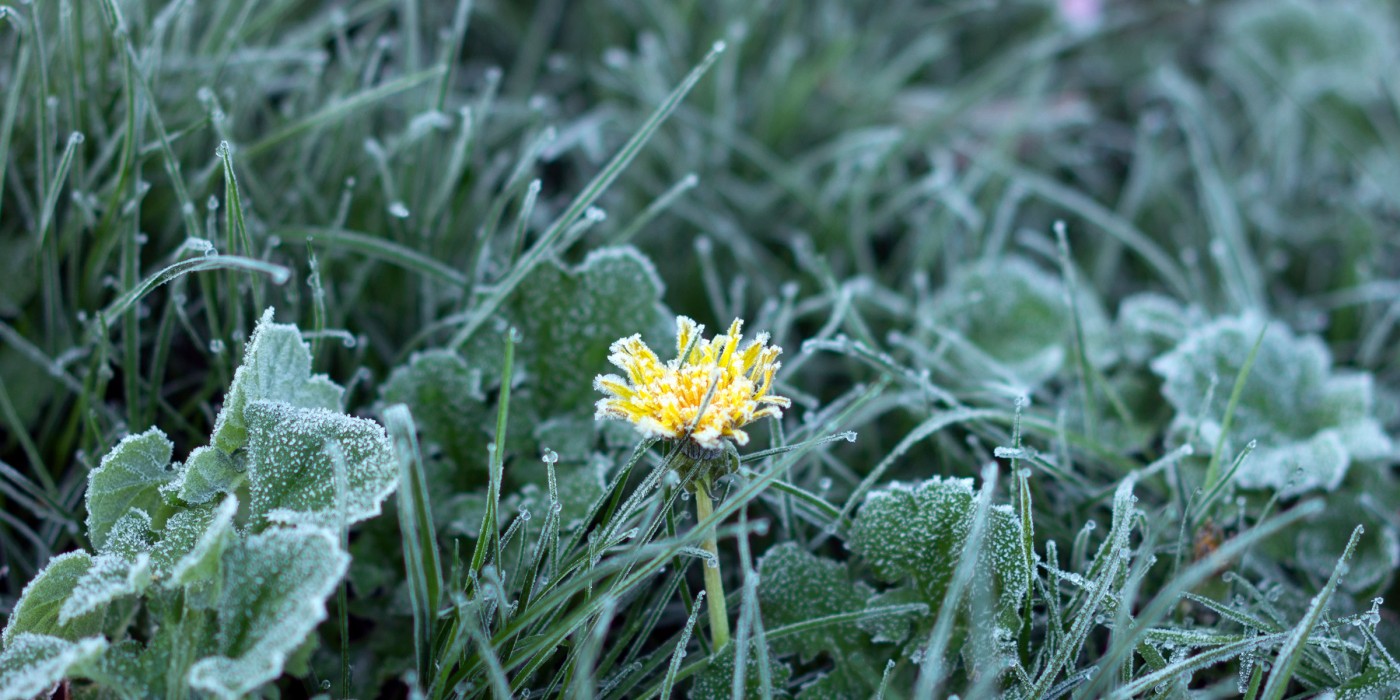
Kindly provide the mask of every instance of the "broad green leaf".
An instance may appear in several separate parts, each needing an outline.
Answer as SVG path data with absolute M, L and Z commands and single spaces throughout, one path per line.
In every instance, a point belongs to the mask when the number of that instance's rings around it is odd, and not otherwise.
M 101 551 L 114 523 L 133 508 L 138 508 L 150 514 L 160 513 L 164 505 L 159 488 L 176 476 L 170 464 L 174 444 L 156 427 L 142 433 L 124 438 L 104 457 L 98 467 L 90 473 L 86 498 L 88 536 L 94 547 Z
M 189 686 L 221 698 L 236 699 L 279 677 L 290 657 L 326 616 L 325 601 L 345 572 L 349 559 L 329 532 L 319 528 L 274 528 L 250 537 L 226 550 L 223 555 L 221 596 L 218 603 L 215 639 L 216 655 L 196 661 L 188 674 Z
M 58 555 L 51 559 L 46 567 L 25 587 L 0 637 L 7 649 L 17 635 L 27 632 L 58 637 L 71 641 L 94 634 L 99 630 L 102 620 L 102 610 L 97 610 L 65 622 L 59 620 L 59 610 L 73 593 L 77 584 L 93 565 L 92 557 L 84 551 L 79 550 Z
M 520 352 L 524 367 L 531 376 L 530 385 L 544 415 L 573 411 L 591 411 L 596 397 L 591 386 L 595 375 L 608 369 L 606 360 L 611 342 L 639 332 L 649 335 L 666 323 L 665 315 L 659 301 L 664 288 L 650 260 L 632 247 L 603 248 L 590 253 L 579 266 L 571 268 L 557 262 L 542 263 L 523 281 L 509 302 L 508 314 L 523 336 Z
M 164 673 L 170 662 L 170 655 L 166 652 L 163 664 L 155 668 L 152 650 L 143 649 L 140 643 L 130 640 L 108 644 L 101 654 L 87 660 L 78 669 L 83 677 L 93 681 L 110 694 L 103 697 L 132 698 L 165 697 Z M 163 653 L 169 650 L 159 649 Z
M 846 564 L 816 556 L 794 543 L 783 543 L 770 548 L 758 562 L 759 580 L 758 596 L 765 627 L 771 629 L 837 614 L 863 610 L 874 591 L 863 583 L 852 580 Z M 854 622 L 819 627 L 809 631 L 772 640 L 776 653 L 796 652 L 806 661 L 824 651 L 851 652 L 869 641 L 869 634 Z
M 340 525 L 343 515 L 337 511 L 336 465 L 327 443 L 337 443 L 344 458 L 346 484 L 344 522 L 353 523 L 379 515 L 382 501 L 394 490 L 397 482 L 397 468 L 385 430 L 375 422 L 317 408 L 300 408 L 281 402 L 259 401 L 248 404 L 244 412 L 249 435 L 248 458 L 252 516 L 272 522 L 317 524 L 334 528 Z
M 1125 360 L 1135 366 L 1144 366 L 1153 359 L 1169 350 L 1195 326 L 1206 322 L 1203 314 L 1197 307 L 1189 307 L 1170 297 L 1155 293 L 1143 293 L 1128 297 L 1120 303 L 1116 322 L 1115 337 Z
M 942 326 L 960 335 L 967 345 L 959 345 L 952 356 L 959 367 L 974 370 L 981 376 L 1001 374 L 1000 380 L 1035 386 L 1052 376 L 1072 358 L 1074 320 L 1063 281 L 1024 259 L 1015 256 L 984 261 L 959 269 L 933 301 Z M 1089 356 L 1096 365 L 1106 363 L 1113 355 L 1108 342 L 1108 320 L 1097 298 L 1082 285 L 1075 300 L 1083 324 Z
M 248 429 L 244 413 L 248 406 L 257 401 L 276 401 L 302 408 L 319 408 L 334 411 L 340 411 L 342 389 L 323 375 L 311 375 L 311 359 L 310 348 L 295 325 L 273 323 L 273 310 L 269 307 L 259 320 L 245 349 L 243 361 L 235 374 L 215 424 L 211 445 L 231 455 L 248 441 Z
M 144 591 L 151 581 L 150 557 L 147 553 L 141 552 L 132 557 L 117 553 L 106 553 L 93 558 L 91 566 L 78 580 L 69 596 L 60 607 L 58 617 L 59 624 L 67 624 L 88 615 L 104 612 L 111 602 L 120 598 L 137 595 Z
M 933 478 L 916 485 L 895 482 L 887 488 L 870 492 L 857 514 L 847 545 L 869 565 L 878 580 L 895 584 L 911 581 L 930 608 L 930 618 L 935 617 L 968 538 L 976 505 L 972 479 Z M 1013 511 L 1008 506 L 992 506 L 973 590 L 963 599 L 969 601 L 983 592 L 993 595 L 1000 624 L 1015 627 L 1018 623 L 1017 611 L 1029 579 L 1021 549 L 1021 528 Z
M 488 409 L 482 386 L 482 371 L 472 367 L 458 354 L 443 349 L 414 354 L 406 365 L 396 368 L 380 392 L 386 404 L 402 403 L 409 406 L 429 455 L 436 448 L 451 463 L 449 473 L 439 474 L 435 481 L 452 485 L 455 490 L 471 488 L 485 483 L 488 434 L 484 428 L 494 424 L 494 412 Z
M 5 651 L 0 656 L 0 700 L 26 700 L 42 695 L 55 684 L 69 675 L 70 670 L 98 658 L 107 646 L 106 640 L 100 637 L 85 638 L 75 641 L 39 634 L 23 633 L 8 641 Z
M 213 579 L 217 576 L 220 559 L 234 533 L 234 519 L 238 506 L 237 498 L 229 494 L 218 504 L 207 504 L 186 509 L 170 517 L 166 523 L 160 540 L 151 550 L 153 576 L 168 588 Z
M 730 698 L 736 661 L 735 656 L 736 645 L 732 643 L 711 658 L 706 668 L 696 675 L 688 695 L 693 700 L 709 700 L 713 698 Z M 792 675 L 792 667 L 777 659 L 771 651 L 768 655 L 770 680 L 774 698 L 788 698 L 786 688 Z M 745 658 L 745 673 L 744 698 L 761 698 L 762 689 L 759 656 L 752 647 Z
M 1333 490 L 1341 483 L 1353 459 L 1372 459 L 1389 454 L 1393 446 L 1373 414 L 1373 388 L 1370 376 L 1351 373 L 1333 374 L 1331 354 L 1317 336 L 1296 336 L 1276 321 L 1265 331 L 1252 368 L 1242 388 L 1225 444 L 1226 455 L 1233 455 L 1252 442 L 1258 447 L 1235 472 L 1235 481 L 1244 488 L 1276 490 L 1288 496 L 1316 489 Z M 1152 363 L 1152 370 L 1163 378 L 1162 393 L 1175 410 L 1174 432 L 1185 435 L 1196 425 L 1207 449 L 1213 449 L 1224 428 L 1224 419 L 1232 388 L 1265 324 L 1261 316 L 1248 315 L 1217 320 L 1188 334 L 1175 348 Z M 1208 405 L 1205 400 L 1213 381 L 1216 385 Z
M 178 472 L 178 477 L 167 485 L 165 491 L 175 496 L 185 503 L 195 505 L 207 503 L 213 500 L 220 494 L 232 494 L 246 477 L 246 469 L 238 463 L 238 459 L 215 447 L 205 446 L 194 449 Z

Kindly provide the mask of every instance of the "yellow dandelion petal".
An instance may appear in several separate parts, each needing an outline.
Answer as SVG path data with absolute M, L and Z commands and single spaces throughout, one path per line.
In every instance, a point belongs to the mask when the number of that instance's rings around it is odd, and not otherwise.
M 769 335 L 762 332 L 741 349 L 743 319 L 735 319 L 726 333 L 707 340 L 703 336 L 704 327 L 683 315 L 676 318 L 676 358 L 663 364 L 637 334 L 612 343 L 608 360 L 627 374 L 626 378 L 616 375 L 598 375 L 593 386 L 606 396 L 596 403 L 596 418 L 626 420 L 645 436 L 673 439 L 686 437 L 704 450 L 720 449 L 726 440 L 744 446 L 750 437 L 742 427 L 761 418 L 782 417 L 782 409 L 792 405 L 788 398 L 769 394 L 781 349 L 768 345 Z

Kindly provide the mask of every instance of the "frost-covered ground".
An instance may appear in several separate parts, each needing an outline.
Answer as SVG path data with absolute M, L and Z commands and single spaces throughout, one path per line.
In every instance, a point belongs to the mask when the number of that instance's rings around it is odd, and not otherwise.
M 698 3 L 147 2 L 143 0 L 0 4 L 0 698 L 32 698 L 62 684 L 81 697 L 798 697 L 802 698 L 1393 697 L 1398 694 L 1400 526 L 1400 14 L 1385 0 L 1324 0 Z

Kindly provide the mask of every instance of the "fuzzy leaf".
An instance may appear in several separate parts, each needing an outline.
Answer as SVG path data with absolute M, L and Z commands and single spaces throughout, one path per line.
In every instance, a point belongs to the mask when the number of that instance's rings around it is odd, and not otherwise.
M 914 486 L 897 482 L 884 489 L 870 492 L 859 510 L 847 545 L 866 560 L 878 580 L 893 584 L 910 580 L 930 607 L 931 617 L 936 615 L 968 539 L 976 506 L 972 479 L 933 478 Z M 1026 589 L 1028 574 L 1021 551 L 1021 527 L 1012 510 L 1005 506 L 992 506 L 973 590 L 965 600 L 970 601 L 980 587 L 994 595 L 1000 623 L 1015 626 L 1018 618 L 1016 612 Z
M 714 698 L 730 698 L 736 661 L 735 644 L 730 644 L 712 657 L 705 669 L 696 675 L 688 696 L 693 700 L 708 700 Z M 785 689 L 792 675 L 791 667 L 776 658 L 770 650 L 768 658 L 771 686 L 774 698 L 786 698 L 790 696 Z M 745 659 L 745 675 L 744 698 L 756 698 L 763 697 L 758 654 L 751 648 Z
M 413 354 L 407 365 L 396 368 L 382 388 L 382 396 L 386 404 L 402 403 L 409 406 L 426 446 L 436 446 L 455 468 L 452 474 L 446 476 L 455 486 L 465 489 L 484 483 L 487 434 L 480 426 L 493 425 L 482 388 L 482 371 L 472 367 L 458 354 L 444 349 Z M 478 477 L 474 479 L 467 478 L 468 474 Z
M 395 489 L 398 473 L 385 430 L 377 423 L 318 408 L 300 408 L 281 402 L 258 401 L 249 404 L 245 411 L 249 435 L 248 456 L 252 516 L 273 522 L 317 524 L 338 527 L 342 516 L 337 512 L 336 467 L 326 443 L 338 443 L 345 459 L 347 486 L 344 521 L 351 524 L 379 514 L 382 501 Z
M 236 372 L 216 421 L 211 445 L 231 455 L 248 441 L 248 428 L 244 413 L 248 406 L 260 400 L 276 401 L 302 408 L 319 408 L 334 411 L 340 410 L 342 389 L 323 375 L 311 375 L 311 359 L 310 348 L 295 325 L 273 323 L 274 311 L 269 307 L 259 320 L 245 349 L 243 361 Z
M 766 628 L 770 629 L 837 614 L 863 610 L 874 591 L 863 583 L 852 581 L 846 563 L 822 558 L 807 551 L 795 543 L 783 543 L 770 548 L 759 561 L 759 602 Z M 854 622 L 839 625 L 819 627 L 810 631 L 773 640 L 774 650 L 778 653 L 797 652 L 806 661 L 824 651 L 851 650 L 868 641 L 869 635 Z
M 188 677 L 191 687 L 221 698 L 236 699 L 279 677 L 288 659 L 326 616 L 325 600 L 345 572 L 349 559 L 329 532 L 318 528 L 273 529 L 250 537 L 223 552 L 221 597 L 217 609 L 216 655 L 199 660 L 191 667 Z
M 192 451 L 180 470 L 176 479 L 166 486 L 165 492 L 173 494 L 185 503 L 195 505 L 207 503 L 213 500 L 220 494 L 232 494 L 246 477 L 246 469 L 242 468 L 232 456 L 217 447 L 203 446 Z
M 98 610 L 65 622 L 59 620 L 59 610 L 73 593 L 76 585 L 93 565 L 92 557 L 84 551 L 79 550 L 58 555 L 51 559 L 48 564 L 24 589 L 9 618 L 0 640 L 8 648 L 17 635 L 25 632 L 58 637 L 71 641 L 95 634 L 100 628 L 103 612 Z
M 72 641 L 42 634 L 23 633 L 8 642 L 4 653 L 0 655 L 0 700 L 24 700 L 39 696 L 68 675 L 72 668 L 98 658 L 107 646 L 106 640 L 98 636 Z
M 140 594 L 150 584 L 150 556 L 143 552 L 131 558 L 115 553 L 102 554 L 93 559 L 92 565 L 75 584 L 72 592 L 59 608 L 58 623 L 64 624 L 93 613 L 105 610 L 110 603 L 117 599 Z
M 1258 449 L 1240 466 L 1234 478 L 1241 487 L 1258 489 L 1267 488 L 1291 495 L 1317 489 L 1334 490 L 1341 482 L 1353 459 L 1371 459 L 1389 454 L 1394 446 L 1373 416 L 1373 393 L 1370 375 L 1333 374 L 1331 355 L 1317 336 L 1295 336 L 1280 323 L 1273 323 L 1264 334 L 1254 364 L 1242 390 L 1225 445 L 1227 456 L 1254 440 Z M 1163 378 L 1162 393 L 1177 412 L 1173 430 L 1182 435 L 1198 424 L 1206 448 L 1211 450 L 1222 432 L 1224 417 L 1233 387 L 1265 322 L 1256 315 L 1221 319 L 1192 332 L 1171 351 L 1152 362 L 1152 370 Z M 1204 404 L 1213 376 L 1217 383 L 1210 405 Z
M 1001 374 L 1004 381 L 1035 386 L 1053 375 L 1072 357 L 1074 323 L 1066 288 L 1060 279 L 1018 256 L 985 261 L 960 269 L 934 300 L 935 305 L 946 327 L 957 332 L 971 345 L 955 355 L 960 366 L 978 368 L 983 375 L 990 369 Z M 1097 364 L 1106 363 L 1112 354 L 1107 342 L 1107 318 L 1097 298 L 1081 285 L 1075 302 L 1081 315 L 1090 357 Z
M 124 438 L 104 457 L 98 467 L 90 473 L 86 498 L 88 538 L 97 549 L 101 550 L 113 525 L 133 508 L 138 508 L 148 513 L 159 513 L 163 505 L 159 489 L 175 476 L 170 464 L 174 444 L 156 427 L 142 433 Z
M 173 515 L 167 520 L 161 539 L 152 550 L 152 567 L 154 576 L 168 588 L 212 579 L 217 575 L 220 558 L 233 535 L 233 520 L 238 508 L 237 498 L 228 494 L 221 503 L 196 506 Z
M 633 247 L 602 248 L 589 254 L 579 266 L 571 268 L 556 262 L 541 264 L 524 280 L 510 301 L 509 315 L 522 334 L 521 356 L 525 367 L 533 377 L 538 401 L 545 415 L 584 408 L 590 411 L 594 401 L 592 383 L 594 374 L 606 370 L 609 344 L 619 338 L 665 326 L 666 317 L 659 301 L 664 287 L 650 261 Z

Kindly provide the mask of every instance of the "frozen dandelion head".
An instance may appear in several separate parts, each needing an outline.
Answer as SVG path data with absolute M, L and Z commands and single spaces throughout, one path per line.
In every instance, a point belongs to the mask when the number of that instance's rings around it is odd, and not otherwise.
M 743 320 L 735 318 L 727 333 L 708 340 L 702 337 L 704 328 L 686 316 L 677 317 L 677 357 L 665 363 L 636 335 L 620 339 L 611 344 L 609 361 L 627 374 L 626 378 L 611 374 L 596 377 L 594 387 L 607 396 L 597 402 L 595 418 L 628 420 L 646 437 L 687 440 L 704 453 L 723 449 L 726 440 L 744 446 L 750 439 L 742 427 L 763 417 L 781 417 L 783 409 L 791 405 L 790 399 L 770 394 L 773 377 L 780 364 L 777 360 L 782 348 L 768 345 L 768 334 L 762 333 L 741 348 Z

